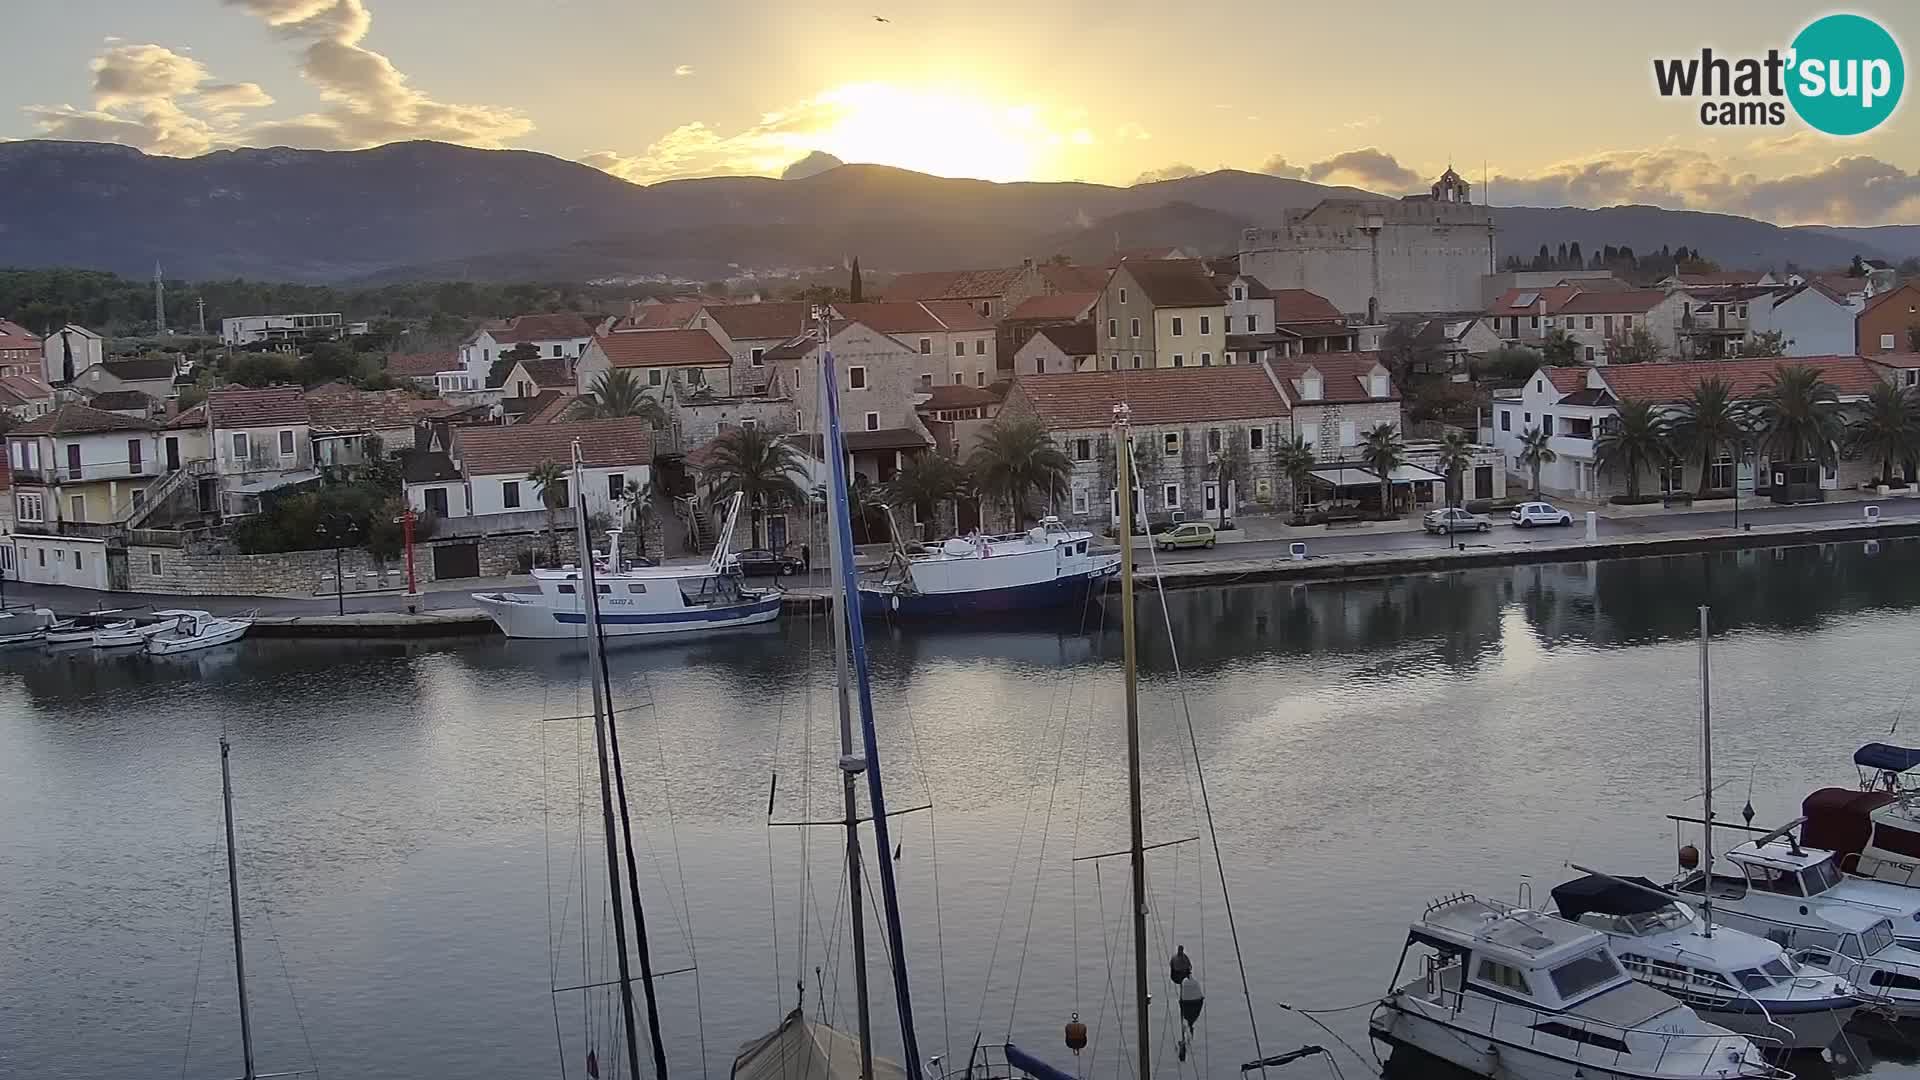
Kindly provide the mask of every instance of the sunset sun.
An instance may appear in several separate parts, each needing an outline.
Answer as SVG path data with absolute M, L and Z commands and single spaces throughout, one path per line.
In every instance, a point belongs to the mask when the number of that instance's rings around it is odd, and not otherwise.
M 934 88 L 910 88 L 879 82 L 842 85 L 821 93 L 813 102 L 822 126 L 793 136 L 795 148 L 824 150 L 845 161 L 883 164 L 939 175 L 1005 181 L 1027 179 L 1048 169 L 1060 146 L 1075 139 L 1074 133 L 1054 130 L 1040 107 L 995 101 L 977 94 Z

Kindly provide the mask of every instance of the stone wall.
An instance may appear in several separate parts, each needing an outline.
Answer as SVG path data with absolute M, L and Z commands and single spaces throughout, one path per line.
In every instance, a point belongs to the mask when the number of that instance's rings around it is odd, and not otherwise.
M 224 554 L 167 547 L 130 546 L 128 550 L 129 587 L 131 591 L 191 595 L 308 594 L 320 587 L 323 577 L 330 579 L 336 566 L 332 549 L 255 555 Z M 382 563 L 363 550 L 349 549 L 341 552 L 341 569 L 348 574 L 404 568 L 403 558 Z

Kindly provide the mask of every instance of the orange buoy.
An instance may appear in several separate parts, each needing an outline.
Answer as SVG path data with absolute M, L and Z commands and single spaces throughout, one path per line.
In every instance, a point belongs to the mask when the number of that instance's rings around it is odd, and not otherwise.
M 1078 1013 L 1074 1012 L 1065 1027 L 1065 1043 L 1077 1056 L 1087 1044 L 1088 1038 L 1087 1027 L 1079 1018 Z
M 1700 860 L 1699 850 L 1693 845 L 1688 844 L 1680 848 L 1678 854 L 1678 862 L 1681 869 L 1686 870 L 1692 870 L 1698 867 Z

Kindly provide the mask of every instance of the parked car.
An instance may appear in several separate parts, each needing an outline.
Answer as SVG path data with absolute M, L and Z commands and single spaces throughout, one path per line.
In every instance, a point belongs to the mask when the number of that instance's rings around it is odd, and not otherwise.
M 1570 526 L 1572 522 L 1571 514 L 1544 502 L 1527 502 L 1513 509 L 1509 515 L 1516 527 L 1529 528 L 1537 526 Z
M 1437 535 L 1471 531 L 1488 532 L 1492 527 L 1492 521 L 1485 516 L 1472 513 L 1460 508 L 1443 508 L 1428 512 L 1423 519 L 1423 527 L 1428 533 Z
M 725 565 L 747 576 L 790 576 L 800 571 L 802 564 L 798 558 L 764 549 L 748 549 L 728 556 Z
M 1216 536 L 1214 526 L 1197 522 L 1182 523 L 1156 537 L 1155 543 L 1160 550 L 1171 551 L 1177 548 L 1200 547 L 1211 549 L 1215 546 Z

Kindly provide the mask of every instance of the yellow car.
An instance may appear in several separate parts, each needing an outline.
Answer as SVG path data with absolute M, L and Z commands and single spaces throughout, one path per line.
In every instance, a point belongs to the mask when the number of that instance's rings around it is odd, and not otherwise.
M 1171 551 L 1177 548 L 1200 547 L 1211 549 L 1215 546 L 1216 540 L 1214 527 L 1204 523 L 1191 522 L 1181 524 L 1155 538 L 1156 547 L 1164 551 Z

